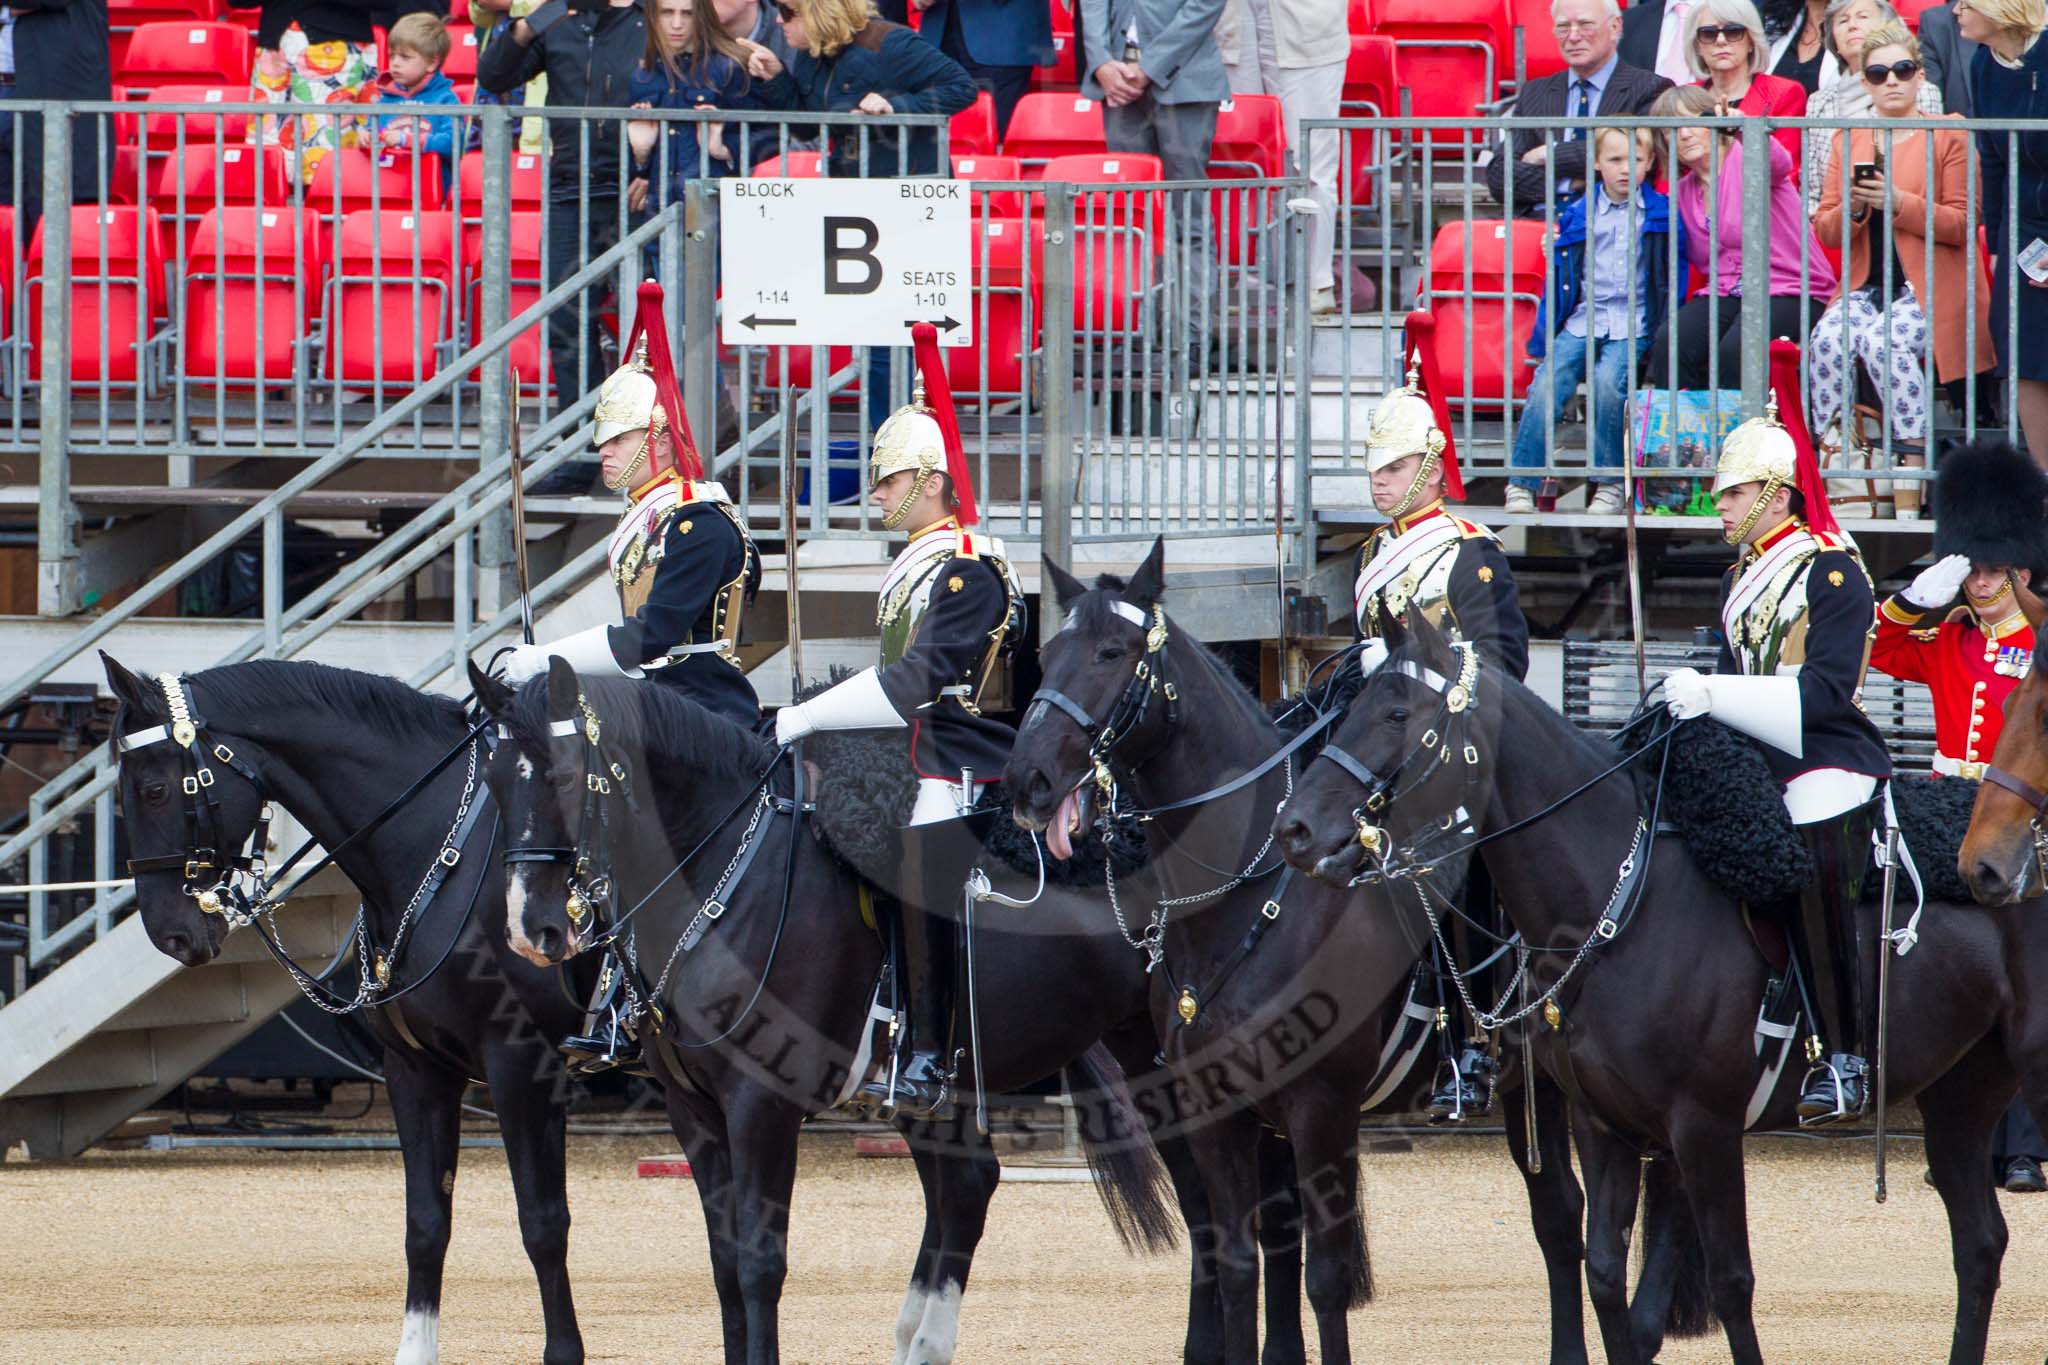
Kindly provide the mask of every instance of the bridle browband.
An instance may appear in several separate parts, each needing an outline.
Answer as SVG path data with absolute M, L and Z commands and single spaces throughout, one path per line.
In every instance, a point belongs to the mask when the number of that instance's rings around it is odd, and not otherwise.
M 1127 768 L 1136 768 L 1166 749 L 1179 725 L 1179 693 L 1176 684 L 1165 676 L 1166 648 L 1171 636 L 1161 604 L 1151 604 L 1149 619 L 1145 608 L 1121 599 L 1112 599 L 1108 605 L 1114 614 L 1145 631 L 1145 649 L 1130 678 L 1111 705 L 1106 716 L 1099 721 L 1074 699 L 1054 688 L 1040 687 L 1024 720 L 1028 728 L 1035 716 L 1042 716 L 1041 704 L 1065 714 L 1078 726 L 1089 745 L 1086 756 L 1089 769 L 1106 796 L 1114 789 L 1111 760 Z M 1156 698 L 1164 700 L 1166 726 L 1157 744 L 1141 756 L 1117 751 L 1145 723 Z
M 1411 659 L 1392 664 L 1393 671 L 1421 683 L 1436 695 L 1439 706 L 1418 747 L 1409 750 L 1388 774 L 1380 775 L 1332 738 L 1322 747 L 1317 759 L 1326 759 L 1363 785 L 1367 794 L 1353 815 L 1359 827 L 1359 841 L 1369 853 L 1378 853 L 1386 844 L 1385 833 L 1367 819 L 1380 814 L 1403 792 L 1418 789 L 1453 759 L 1450 732 L 1474 703 L 1479 669 L 1477 646 L 1460 640 L 1451 646 L 1461 659 L 1455 680 Z M 1469 769 L 1478 766 L 1479 756 L 1476 747 L 1468 739 L 1462 743 L 1462 758 Z M 1418 759 L 1426 759 L 1428 765 L 1402 786 L 1402 777 Z M 1346 708 L 1333 708 L 1331 717 L 1343 714 Z

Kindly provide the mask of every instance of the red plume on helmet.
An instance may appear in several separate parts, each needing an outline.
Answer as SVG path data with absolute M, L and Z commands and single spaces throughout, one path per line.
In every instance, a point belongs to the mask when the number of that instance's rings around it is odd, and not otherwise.
M 1784 425 L 1795 447 L 1795 486 L 1804 501 L 1806 526 L 1815 533 L 1836 533 L 1840 529 L 1827 498 L 1825 480 L 1819 468 L 1816 454 L 1804 413 L 1799 371 L 1801 347 L 1784 337 L 1771 342 L 1770 361 L 1770 382 L 1777 404 L 1779 421 Z
M 920 322 L 912 327 L 912 337 L 916 360 L 923 383 L 926 404 L 941 432 L 948 475 L 956 504 L 956 518 L 962 527 L 974 527 L 978 518 L 974 489 L 962 441 L 945 362 L 939 346 L 937 329 L 933 324 Z
M 695 482 L 705 477 L 704 466 L 692 436 L 682 398 L 667 334 L 662 286 L 655 280 L 646 280 L 638 287 L 635 322 L 623 348 L 623 354 L 633 356 L 635 346 L 644 336 L 650 370 L 655 381 L 657 400 L 668 420 L 676 469 L 683 479 Z
M 1428 311 L 1414 311 L 1407 316 L 1407 354 L 1420 356 L 1421 387 L 1430 406 L 1436 427 L 1443 434 L 1444 446 L 1440 462 L 1444 478 L 1444 494 L 1451 501 L 1463 501 L 1465 494 L 1452 435 L 1452 424 L 1436 352 L 1436 319 Z

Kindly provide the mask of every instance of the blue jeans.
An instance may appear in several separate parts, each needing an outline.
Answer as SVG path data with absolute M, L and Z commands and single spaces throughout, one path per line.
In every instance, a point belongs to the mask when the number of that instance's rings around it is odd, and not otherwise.
M 1546 460 L 1546 432 L 1560 417 L 1567 403 L 1586 377 L 1589 347 L 1594 350 L 1592 391 L 1594 467 L 1619 468 L 1621 461 L 1630 346 L 1626 340 L 1610 339 L 1591 340 L 1572 334 L 1560 327 L 1550 340 L 1548 355 L 1532 376 L 1526 405 L 1516 435 L 1511 461 L 1515 468 L 1537 468 L 1555 461 Z M 1541 480 L 1535 477 L 1515 477 L 1512 484 L 1538 492 Z M 1617 481 L 1595 477 L 1590 481 L 1596 486 Z M 1638 342 L 1640 375 L 1640 351 L 1645 343 Z

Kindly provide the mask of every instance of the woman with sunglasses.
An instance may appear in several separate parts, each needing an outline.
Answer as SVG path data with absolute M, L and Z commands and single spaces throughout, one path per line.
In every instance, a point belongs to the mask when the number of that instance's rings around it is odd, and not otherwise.
M 2029 453 L 2038 464 L 2048 467 L 2048 344 L 2048 286 L 2023 269 L 2017 277 L 2017 303 L 2012 304 L 2015 259 L 2038 241 L 2048 247 L 2048 133 L 2039 121 L 2048 120 L 2048 43 L 2040 39 L 2048 17 L 2042 0 L 1954 0 L 1961 37 L 1981 44 L 1972 65 L 1973 116 L 1996 123 L 1976 133 L 1980 161 L 1980 214 L 1995 260 L 1991 330 L 2001 350 L 2001 375 L 2010 370 L 2017 382 L 2016 411 Z M 2032 130 L 2008 133 L 2007 125 L 2023 120 L 2033 122 Z M 2018 348 L 2008 345 L 2016 306 Z M 2016 161 L 2017 195 L 2008 187 Z
M 1795 118 L 1805 114 L 1807 91 L 1799 82 L 1768 74 L 1769 47 L 1760 14 L 1751 0 L 1701 0 L 1686 17 L 1685 42 L 1687 64 L 1699 83 L 1736 112 L 1753 115 Z M 1800 151 L 1798 129 L 1778 129 L 1773 135 L 1796 161 Z
M 1969 255 L 1968 198 L 1972 175 L 1970 134 L 1962 129 L 1887 129 L 1864 127 L 1837 133 L 1812 226 L 1822 242 L 1843 251 L 1843 283 L 1812 334 L 1809 394 L 1813 429 L 1821 434 L 1821 449 L 1839 448 L 1845 397 L 1852 402 L 1857 388 L 1853 366 L 1860 361 L 1887 411 L 1892 448 L 1903 466 L 1923 464 L 1931 397 L 1924 370 L 1931 332 L 1936 382 L 1950 384 L 1994 363 L 1989 302 Z M 1878 119 L 1918 119 L 1924 78 L 1916 37 L 1896 21 L 1873 29 L 1863 42 L 1861 75 Z M 1969 351 L 1974 316 L 1975 351 Z
M 1872 88 L 1862 77 L 1859 60 L 1869 33 L 1882 25 L 1901 23 L 1898 13 L 1884 0 L 1828 0 L 1825 31 L 1833 65 L 1839 65 L 1844 78 L 1826 85 L 1809 99 L 1806 116 L 1812 120 L 1870 118 L 1873 109 Z M 1801 180 L 1809 213 L 1818 209 L 1827 168 L 1838 138 L 1835 128 L 1810 129 L 1803 137 Z M 1922 62 L 1928 78 L 1919 81 L 1915 107 L 1921 115 L 1932 117 L 1945 113 L 1943 95 L 1927 62 Z

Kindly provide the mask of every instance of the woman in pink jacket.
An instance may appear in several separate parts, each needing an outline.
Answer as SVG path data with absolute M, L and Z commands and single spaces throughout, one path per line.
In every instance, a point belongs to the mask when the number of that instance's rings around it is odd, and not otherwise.
M 1651 382 L 1659 387 L 1672 386 L 1673 336 L 1676 350 L 1676 388 L 1741 387 L 1741 299 L 1743 260 L 1743 149 L 1735 130 L 1699 126 L 1676 129 L 1670 162 L 1679 172 L 1673 200 L 1687 237 L 1688 255 L 1704 278 L 1704 286 L 1670 318 L 1654 343 L 1650 362 Z M 1769 140 L 1770 230 L 1767 244 L 1770 274 L 1769 334 L 1804 343 L 1818 299 L 1822 305 L 1835 292 L 1836 276 L 1808 224 L 1795 175 L 1795 157 L 1775 137 Z M 1656 117 L 1728 117 L 1728 108 L 1707 88 L 1692 85 L 1666 91 L 1649 112 Z M 1712 374 L 1711 357 L 1718 355 L 1718 375 Z

